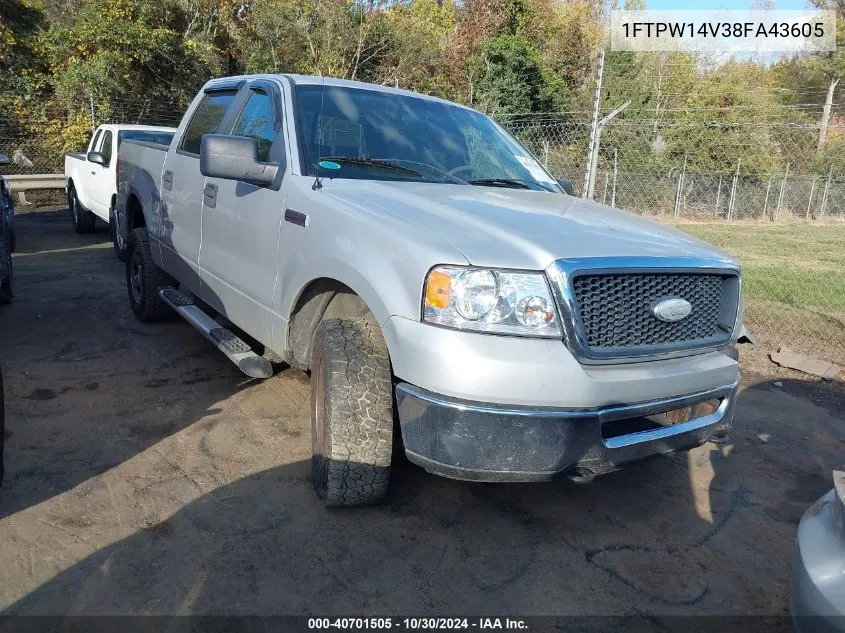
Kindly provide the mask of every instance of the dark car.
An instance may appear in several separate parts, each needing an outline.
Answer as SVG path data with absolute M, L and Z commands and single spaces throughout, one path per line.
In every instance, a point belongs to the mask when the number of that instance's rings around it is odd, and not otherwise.
M 14 211 L 11 192 L 6 181 L 0 176 L 0 304 L 9 303 L 13 296 L 13 290 L 12 253 L 15 247 L 14 218 Z M 0 166 L 8 164 L 8 158 L 0 154 Z

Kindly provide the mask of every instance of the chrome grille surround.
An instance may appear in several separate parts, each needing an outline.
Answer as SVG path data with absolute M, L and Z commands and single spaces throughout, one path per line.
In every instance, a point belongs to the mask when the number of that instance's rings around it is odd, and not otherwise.
M 546 271 L 564 324 L 566 345 L 577 359 L 584 364 L 594 364 L 647 361 L 707 352 L 727 345 L 735 334 L 741 289 L 738 263 L 730 259 L 681 257 L 600 257 L 556 260 Z M 605 286 L 623 290 L 629 296 L 644 300 L 649 288 L 658 291 L 664 288 L 690 289 L 700 294 L 693 298 L 699 300 L 700 319 L 711 325 L 712 335 L 704 338 L 685 338 L 684 334 L 691 335 L 708 330 L 692 326 L 696 321 L 681 320 L 679 328 L 675 322 L 657 326 L 644 336 L 602 331 L 608 326 L 608 319 L 602 319 L 602 312 L 617 307 L 616 319 L 625 322 L 634 319 L 634 325 L 644 325 L 644 314 L 631 315 L 600 293 Z M 700 282 L 692 275 L 703 275 L 711 279 L 717 275 L 720 279 L 720 297 L 718 309 L 704 303 L 706 294 L 713 291 L 708 282 Z M 591 299 L 591 305 L 585 309 L 587 325 L 578 298 L 586 277 L 597 300 Z M 647 326 L 662 323 L 656 319 Z M 647 312 L 648 304 L 642 308 Z

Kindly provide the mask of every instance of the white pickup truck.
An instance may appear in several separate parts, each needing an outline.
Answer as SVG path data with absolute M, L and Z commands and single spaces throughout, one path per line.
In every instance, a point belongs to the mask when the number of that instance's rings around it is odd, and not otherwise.
M 543 480 L 562 475 L 584 482 L 631 462 L 725 438 L 732 423 L 738 380 L 736 344 L 743 334 L 739 263 L 726 253 L 675 229 L 571 195 L 515 139 L 483 113 L 443 100 L 383 86 L 299 75 L 257 75 L 209 81 L 193 101 L 170 144 L 128 141 L 121 145 L 116 230 L 128 238 L 126 277 L 129 303 L 138 320 L 151 321 L 179 313 L 250 377 L 269 378 L 281 361 L 311 373 L 312 478 L 318 497 L 331 506 L 373 503 L 386 493 L 394 445 L 429 472 L 460 479 L 491 481 Z
M 170 143 L 176 128 L 135 125 L 121 125 L 105 124 L 97 128 L 85 153 L 66 153 L 64 170 L 65 178 L 65 188 L 74 228 L 79 233 L 94 232 L 96 217 L 109 223 L 116 254 L 122 261 L 125 257 L 125 243 L 113 230 L 112 218 L 117 190 L 117 161 L 111 159 L 117 156 L 121 143 L 128 139 L 166 143 Z

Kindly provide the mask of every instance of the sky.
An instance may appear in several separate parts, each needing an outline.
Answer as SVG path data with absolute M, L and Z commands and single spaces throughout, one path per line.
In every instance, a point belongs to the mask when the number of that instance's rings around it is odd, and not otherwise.
M 712 10 L 722 9 L 739 10 L 745 10 L 750 9 L 752 4 L 751 0 L 697 0 L 693 2 L 681 0 L 647 0 L 646 4 L 648 9 L 660 10 L 681 9 Z M 784 10 L 802 10 L 807 8 L 807 4 L 806 0 L 775 0 L 775 9 Z

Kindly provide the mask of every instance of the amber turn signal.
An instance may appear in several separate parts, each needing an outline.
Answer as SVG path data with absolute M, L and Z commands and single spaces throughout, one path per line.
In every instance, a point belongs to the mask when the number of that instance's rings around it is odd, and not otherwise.
M 426 284 L 425 301 L 427 307 L 438 308 L 446 308 L 449 306 L 451 285 L 451 277 L 445 273 L 433 269 L 428 276 Z

